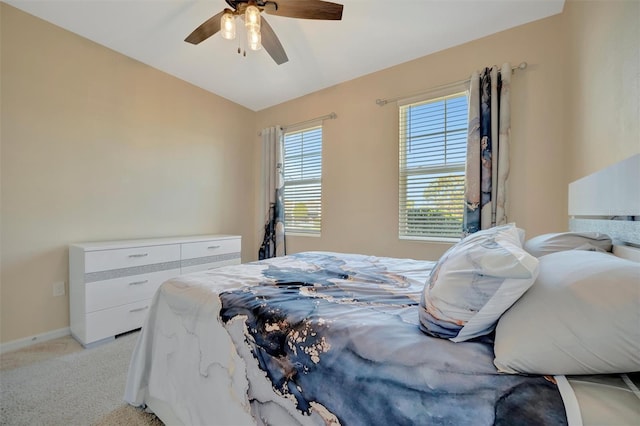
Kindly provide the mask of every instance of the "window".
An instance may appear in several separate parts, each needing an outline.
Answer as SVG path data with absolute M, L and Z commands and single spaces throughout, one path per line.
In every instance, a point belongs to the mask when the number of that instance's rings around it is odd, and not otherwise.
M 321 230 L 321 186 L 322 164 L 322 125 L 295 131 L 286 131 L 284 135 L 284 196 L 285 228 L 288 233 L 312 235 L 319 235 Z
M 450 241 L 461 238 L 463 221 L 465 168 L 468 125 L 468 98 L 465 92 L 437 98 L 401 105 L 399 109 L 399 142 L 400 147 L 399 164 L 399 237 L 410 239 L 434 239 Z

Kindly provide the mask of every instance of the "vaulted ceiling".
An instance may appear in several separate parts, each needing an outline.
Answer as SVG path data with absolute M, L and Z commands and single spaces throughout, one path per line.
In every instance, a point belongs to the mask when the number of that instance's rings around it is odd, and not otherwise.
M 305 20 L 262 14 L 279 38 L 289 58 L 288 62 L 278 66 L 264 50 L 247 52 L 246 56 L 237 53 L 239 42 L 226 40 L 217 34 L 197 45 L 186 43 L 184 38 L 206 20 L 228 6 L 224 0 L 193 1 L 183 0 L 3 0 L 13 6 L 139 61 L 256 111 L 349 80 L 500 31 L 562 12 L 564 0 L 333 0 L 344 5 L 343 19 L 339 21 Z

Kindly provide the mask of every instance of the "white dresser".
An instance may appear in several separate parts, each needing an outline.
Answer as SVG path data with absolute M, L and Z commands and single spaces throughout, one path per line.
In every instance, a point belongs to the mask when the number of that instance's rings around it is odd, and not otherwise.
M 241 263 L 241 237 L 229 235 L 206 235 L 201 236 L 138 240 L 115 241 L 75 244 L 69 247 L 69 258 L 70 326 L 72 335 L 85 347 L 113 338 L 118 334 L 140 328 L 143 324 L 154 293 L 163 282 L 178 275 Z

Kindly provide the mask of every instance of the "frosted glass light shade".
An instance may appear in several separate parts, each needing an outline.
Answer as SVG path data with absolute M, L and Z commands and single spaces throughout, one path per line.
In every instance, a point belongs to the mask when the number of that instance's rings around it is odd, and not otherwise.
M 260 12 L 259 8 L 254 5 L 248 5 L 245 11 L 245 25 L 247 28 L 247 30 L 254 28 L 256 28 L 259 33 L 260 27 Z
M 236 31 L 235 16 L 231 13 L 225 12 L 221 18 L 221 33 L 223 38 L 226 39 L 231 40 L 235 39 L 236 35 Z
M 261 49 L 261 34 L 259 29 L 256 30 L 254 26 L 253 28 L 248 28 L 247 31 L 247 39 L 248 45 L 250 49 L 255 51 Z

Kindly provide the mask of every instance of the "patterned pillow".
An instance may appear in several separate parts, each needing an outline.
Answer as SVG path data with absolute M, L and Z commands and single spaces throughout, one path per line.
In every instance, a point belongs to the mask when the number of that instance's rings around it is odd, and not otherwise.
M 499 318 L 535 281 L 538 271 L 538 260 L 522 249 L 523 232 L 512 223 L 477 232 L 468 236 L 452 247 L 441 257 L 425 285 L 419 310 L 420 328 L 429 335 L 449 339 L 456 342 L 472 339 L 492 332 Z

